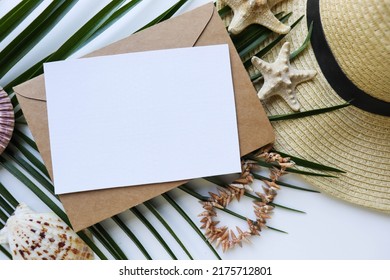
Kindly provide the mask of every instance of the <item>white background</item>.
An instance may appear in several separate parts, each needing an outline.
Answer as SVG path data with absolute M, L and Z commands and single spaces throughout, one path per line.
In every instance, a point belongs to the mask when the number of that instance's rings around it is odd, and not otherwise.
M 323 194 L 311 193 L 283 188 L 274 202 L 305 211 L 306 215 L 277 208 L 268 225 L 280 229 L 289 233 L 285 234 L 269 230 L 264 230 L 261 237 L 252 238 L 253 244 L 244 244 L 243 248 L 238 247 L 227 253 L 219 252 L 223 259 L 386 259 L 390 259 L 390 216 L 349 204 Z M 80 1 L 54 30 L 43 39 L 0 83 L 2 85 L 7 83 L 24 69 L 43 58 L 48 52 L 53 51 L 80 26 L 109 1 Z M 172 5 L 176 1 L 150 1 L 144 0 L 141 4 L 83 49 L 76 53 L 73 57 L 79 57 L 95 49 L 129 35 Z M 211 252 L 194 232 L 160 196 L 153 202 L 160 210 L 195 259 L 215 259 Z M 133 215 L 127 211 L 120 216 L 132 225 L 132 230 L 146 246 L 154 259 L 170 259 L 164 250 L 139 221 L 135 220 Z M 39 201 L 20 183 L 5 171 L 0 169 L 0 180 L 20 201 L 24 201 L 37 211 L 48 211 L 47 207 Z M 143 256 L 115 225 L 109 218 L 102 223 L 116 239 L 129 258 L 142 260 Z M 203 210 L 195 199 L 175 189 L 171 194 L 194 221 L 198 221 L 197 214 Z M 150 213 L 144 210 L 144 213 L 162 234 L 179 259 L 186 259 L 186 256 Z M 239 203 L 235 202 L 230 207 L 251 217 L 252 207 L 249 200 L 243 200 Z M 0 2 L 0 16 L 19 1 L 4 0 Z M 239 225 L 245 229 L 245 224 L 220 214 L 221 222 L 231 226 Z M 312 188 L 299 178 L 289 175 L 283 179 L 290 183 Z M 199 191 L 205 194 L 209 190 L 205 184 L 197 182 Z M 1 42 L 0 49 L 16 35 L 16 33 Z M 189 9 L 193 4 L 184 6 Z M 193 2 L 208 2 L 206 1 L 189 1 Z

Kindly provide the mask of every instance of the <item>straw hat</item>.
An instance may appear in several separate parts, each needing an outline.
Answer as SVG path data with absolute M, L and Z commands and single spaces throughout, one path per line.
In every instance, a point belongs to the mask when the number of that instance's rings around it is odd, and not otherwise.
M 306 22 L 302 22 L 291 31 L 285 40 L 291 42 L 292 52 L 301 45 L 307 35 L 310 22 L 315 22 L 310 47 L 290 64 L 297 69 L 313 69 L 318 72 L 315 78 L 297 86 L 296 91 L 302 111 L 326 107 L 343 103 L 352 99 L 352 106 L 328 113 L 300 119 L 272 122 L 277 134 L 275 148 L 283 152 L 344 170 L 347 174 L 336 174 L 339 178 L 329 178 L 306 176 L 306 179 L 321 190 L 334 196 L 350 202 L 385 212 L 390 213 L 390 52 L 390 0 L 286 0 L 274 7 L 273 12 L 283 11 L 288 12 L 292 11 L 294 19 L 306 14 Z M 271 97 L 263 102 L 269 116 L 293 112 L 280 97 Z M 277 46 L 268 56 L 262 58 L 266 61 L 274 62 L 281 47 Z

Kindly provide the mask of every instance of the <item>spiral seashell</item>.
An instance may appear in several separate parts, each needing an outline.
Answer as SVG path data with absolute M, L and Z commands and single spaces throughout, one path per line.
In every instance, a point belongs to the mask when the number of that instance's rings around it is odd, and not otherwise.
M 11 254 L 14 260 L 87 260 L 94 259 L 93 252 L 84 242 L 66 223 L 53 213 L 37 213 L 31 210 L 26 204 L 22 203 L 16 209 L 13 215 L 9 217 L 4 228 L 0 232 L 0 244 L 4 243 L 8 243 L 10 248 Z
M 15 122 L 14 117 L 14 113 L 12 104 L 10 98 L 9 98 L 7 93 L 0 87 L 0 155 L 4 151 L 8 144 L 12 136 L 13 131 Z

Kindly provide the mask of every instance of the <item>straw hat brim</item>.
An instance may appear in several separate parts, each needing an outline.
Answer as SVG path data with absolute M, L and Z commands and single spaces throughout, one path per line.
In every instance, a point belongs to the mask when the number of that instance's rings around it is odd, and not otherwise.
M 322 191 L 349 202 L 385 212 L 390 213 L 390 118 L 367 112 L 352 106 L 333 112 L 294 120 L 277 121 L 272 123 L 276 133 L 275 149 L 289 154 L 344 170 L 346 174 L 333 174 L 339 178 L 329 178 L 309 176 L 304 176 L 307 180 Z M 327 107 L 345 102 L 332 88 L 325 77 L 317 61 L 312 46 L 310 46 L 290 64 L 297 69 L 313 69 L 317 71 L 316 77 L 310 81 L 298 85 L 296 89 L 297 95 L 303 111 Z M 297 18 L 302 15 L 306 15 L 306 0 L 286 0 L 275 6 L 274 11 L 293 12 L 293 17 Z M 296 26 L 285 39 L 291 43 L 291 51 L 300 47 L 308 32 L 308 26 L 305 21 Z M 269 115 L 274 115 L 291 113 L 291 110 L 283 100 L 277 97 L 272 97 L 262 103 Z M 275 47 L 272 52 L 262 59 L 271 62 L 275 60 L 281 47 Z

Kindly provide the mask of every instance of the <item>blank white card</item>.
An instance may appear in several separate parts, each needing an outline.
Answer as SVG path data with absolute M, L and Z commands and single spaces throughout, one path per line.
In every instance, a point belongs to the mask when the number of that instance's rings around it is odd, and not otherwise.
M 236 114 L 228 45 L 223 45 L 151 51 L 46 63 L 44 67 L 53 171 L 55 190 L 57 194 L 126 186 L 165 182 L 241 172 Z

